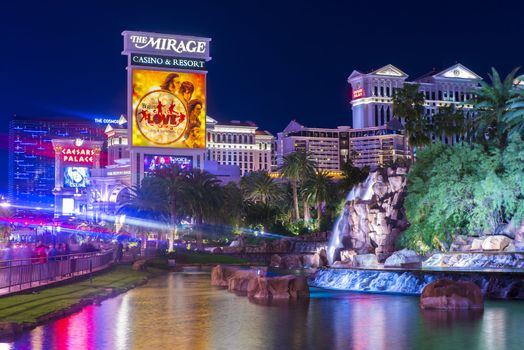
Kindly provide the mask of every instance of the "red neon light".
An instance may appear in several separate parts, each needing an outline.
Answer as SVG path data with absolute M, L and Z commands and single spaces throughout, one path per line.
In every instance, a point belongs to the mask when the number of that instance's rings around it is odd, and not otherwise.
M 355 99 L 364 97 L 364 92 L 363 88 L 360 88 L 353 90 L 352 95 L 352 99 Z
M 93 163 L 93 157 L 95 153 L 93 149 L 79 148 L 64 148 L 61 153 L 62 153 L 62 159 L 64 162 L 83 163 Z

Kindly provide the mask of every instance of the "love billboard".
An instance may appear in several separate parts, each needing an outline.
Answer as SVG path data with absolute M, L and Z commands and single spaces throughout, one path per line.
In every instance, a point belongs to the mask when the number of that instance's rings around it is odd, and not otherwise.
M 138 147 L 194 148 L 205 148 L 206 82 L 206 75 L 201 73 L 140 69 L 134 68 L 132 72 L 132 145 Z

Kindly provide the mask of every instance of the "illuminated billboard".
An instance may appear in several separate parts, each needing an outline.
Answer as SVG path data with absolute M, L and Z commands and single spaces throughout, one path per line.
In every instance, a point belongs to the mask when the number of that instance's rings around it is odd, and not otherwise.
M 88 167 L 83 167 L 69 166 L 64 168 L 64 188 L 85 188 L 89 186 L 90 182 L 90 171 Z
M 154 155 L 144 155 L 144 174 L 148 174 L 154 170 L 161 169 L 172 166 L 176 166 L 180 168 L 180 169 L 189 170 L 192 168 L 192 157 L 184 156 L 176 156 Z
M 131 74 L 132 86 L 132 145 L 138 147 L 191 148 L 205 149 L 205 132 L 206 98 L 205 73 L 195 73 L 138 69 L 133 69 Z

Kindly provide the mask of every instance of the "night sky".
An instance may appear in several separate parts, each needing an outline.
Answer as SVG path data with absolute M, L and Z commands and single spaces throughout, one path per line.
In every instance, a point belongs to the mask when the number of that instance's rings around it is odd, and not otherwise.
M 282 130 L 292 118 L 309 126 L 330 127 L 352 124 L 346 78 L 354 70 L 367 71 L 391 63 L 403 70 L 413 79 L 434 68 L 445 68 L 459 62 L 484 77 L 493 65 L 503 74 L 524 63 L 524 1 L 491 1 L 483 4 L 479 1 L 345 1 L 184 1 L 81 1 L 32 1 L 9 1 L 2 4 L 0 67 L 0 99 L 2 103 L 2 118 L 0 162 L 7 168 L 7 123 L 13 114 L 32 116 L 64 116 L 76 118 L 93 118 L 99 116 L 116 116 L 126 112 L 126 58 L 121 55 L 123 44 L 122 30 L 150 31 L 211 37 L 211 61 L 208 66 L 208 115 L 220 120 L 249 120 L 274 133 Z M 0 171 L 0 191 L 6 193 L 7 174 Z

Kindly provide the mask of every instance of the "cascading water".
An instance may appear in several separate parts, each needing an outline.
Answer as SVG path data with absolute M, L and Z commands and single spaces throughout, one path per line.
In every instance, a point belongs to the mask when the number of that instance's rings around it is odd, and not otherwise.
M 524 269 L 524 252 L 509 253 L 498 253 L 494 254 L 484 253 L 440 253 L 434 254 L 429 258 L 421 265 L 426 269 L 446 267 L 444 268 L 463 269 L 509 269 L 513 270 L 520 269 L 520 270 Z
M 317 272 L 311 284 L 313 286 L 330 289 L 365 292 L 378 292 L 391 293 L 414 294 L 420 294 L 425 285 L 435 280 L 435 276 L 429 275 L 418 275 L 408 272 L 397 272 L 366 270 L 329 269 L 325 269 Z
M 310 286 L 329 289 L 348 291 L 382 293 L 394 293 L 416 295 L 421 294 L 425 286 L 433 281 L 441 279 L 448 279 L 458 281 L 470 281 L 478 285 L 485 297 L 500 299 L 524 299 L 524 284 L 521 273 L 491 273 L 448 271 L 388 271 L 328 268 L 317 271 L 311 278 L 309 282 Z
M 346 205 L 335 223 L 331 237 L 328 246 L 328 260 L 331 265 L 334 261 L 336 249 L 343 248 L 342 239 L 343 236 L 351 231 L 351 226 L 349 209 Z M 360 200 L 371 200 L 373 193 L 373 187 L 376 177 L 376 173 L 370 173 L 365 181 L 353 187 L 346 197 L 346 203 L 359 199 Z

